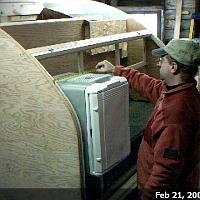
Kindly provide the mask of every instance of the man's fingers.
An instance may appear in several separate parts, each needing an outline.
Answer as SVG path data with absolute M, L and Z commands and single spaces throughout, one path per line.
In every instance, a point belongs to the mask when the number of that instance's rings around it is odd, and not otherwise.
M 109 70 L 105 68 L 99 68 L 95 71 L 98 73 L 111 73 L 112 71 L 110 68 Z

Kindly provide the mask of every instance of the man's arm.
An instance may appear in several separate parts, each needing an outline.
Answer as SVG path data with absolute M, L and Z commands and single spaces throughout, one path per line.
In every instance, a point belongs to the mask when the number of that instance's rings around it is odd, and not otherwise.
M 151 102 L 155 104 L 157 100 L 160 96 L 162 88 L 162 81 L 155 79 L 145 74 L 133 69 L 124 68 L 120 68 L 116 67 L 113 73 L 115 74 L 113 75 L 123 76 L 127 78 L 128 82 L 130 87 L 134 89 L 138 92 L 140 93 L 140 95 L 144 97 L 149 99 Z
M 162 87 L 162 81 L 155 79 L 136 70 L 128 68 L 124 68 L 121 66 L 116 66 L 116 67 L 106 60 L 99 62 L 96 66 L 97 70 L 95 70 L 99 73 L 112 73 L 115 75 L 119 76 L 123 76 L 127 78 L 128 82 L 130 87 L 134 89 L 138 92 L 140 93 L 140 95 L 144 97 L 149 99 L 151 102 L 155 104 L 161 93 Z

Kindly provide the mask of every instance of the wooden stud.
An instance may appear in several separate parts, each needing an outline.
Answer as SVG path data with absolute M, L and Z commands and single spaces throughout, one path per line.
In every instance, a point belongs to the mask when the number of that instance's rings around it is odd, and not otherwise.
M 180 37 L 180 32 L 181 18 L 182 3 L 182 0 L 177 0 L 176 11 L 176 18 L 175 25 L 174 34 L 174 38 L 177 39 Z
M 191 22 L 189 35 L 189 39 L 192 39 L 193 38 L 194 26 L 194 19 L 191 19 Z
M 119 43 L 115 44 L 115 65 L 120 65 L 120 54 Z
M 145 37 L 149 37 L 152 35 L 150 31 L 146 30 L 142 30 L 142 31 L 129 32 L 127 33 L 117 34 L 109 36 L 94 38 L 83 40 L 72 42 L 64 43 L 53 45 L 42 47 L 30 49 L 26 50 L 33 56 L 40 60 L 46 58 L 61 55 L 68 53 L 72 53 L 80 51 L 83 51 L 98 47 L 120 43 L 126 41 L 128 41 L 140 39 Z
M 83 51 L 79 51 L 81 52 L 78 52 L 78 71 L 80 72 L 84 71 L 84 60 Z

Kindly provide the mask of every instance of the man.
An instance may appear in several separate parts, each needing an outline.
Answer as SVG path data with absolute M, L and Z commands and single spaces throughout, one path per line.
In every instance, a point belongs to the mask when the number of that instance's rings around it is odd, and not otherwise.
M 176 198 L 180 195 L 185 195 L 185 192 L 197 191 L 199 177 L 198 179 L 199 170 L 198 165 L 200 158 L 200 95 L 196 87 L 196 82 L 194 78 L 197 72 L 200 61 L 200 47 L 189 40 L 172 40 L 163 48 L 153 50 L 152 54 L 160 57 L 159 65 L 160 69 L 160 76 L 161 80 L 157 80 L 135 70 L 126 68 L 115 67 L 106 60 L 97 64 L 97 72 L 109 72 L 113 71 L 114 75 L 117 75 L 126 77 L 130 86 L 138 91 L 143 96 L 149 99 L 155 106 L 154 110 L 150 118 L 144 131 L 144 135 L 139 150 L 137 164 L 137 180 L 140 197 L 143 200 L 160 199 L 166 190 L 170 196 L 165 196 L 166 199 Z M 188 197 L 186 193 L 185 199 Z

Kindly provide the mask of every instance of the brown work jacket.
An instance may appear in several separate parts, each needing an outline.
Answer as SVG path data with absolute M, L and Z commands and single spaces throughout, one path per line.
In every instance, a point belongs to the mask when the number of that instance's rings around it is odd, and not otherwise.
M 175 191 L 185 193 L 193 191 L 197 191 L 199 169 L 198 165 L 200 158 L 200 95 L 196 87 L 196 83 L 189 83 L 181 85 L 171 90 L 167 90 L 163 82 L 148 76 L 135 70 L 116 68 L 114 72 L 115 75 L 123 76 L 127 78 L 130 87 L 134 88 L 137 91 L 143 96 L 149 99 L 155 106 L 154 110 L 150 118 L 144 131 L 144 135 L 139 150 L 137 164 L 137 182 L 140 195 L 142 200 L 158 199 L 158 195 L 156 199 L 155 193 L 159 191 L 163 192 L 167 190 L 170 195 L 170 200 Z

